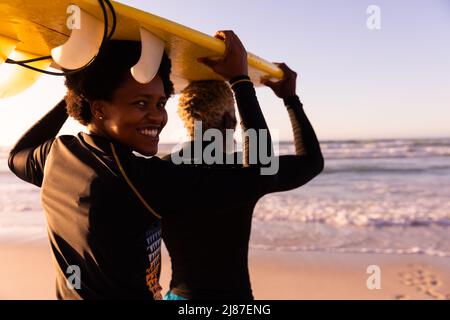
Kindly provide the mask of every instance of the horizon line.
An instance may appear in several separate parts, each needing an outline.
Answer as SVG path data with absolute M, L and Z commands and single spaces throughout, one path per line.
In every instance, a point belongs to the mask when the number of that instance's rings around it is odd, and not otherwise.
M 319 139 L 319 143 L 342 142 L 364 142 L 381 141 L 404 140 L 439 140 L 450 139 L 450 135 L 446 136 L 433 136 L 411 137 L 385 138 L 363 138 L 359 139 L 349 138 L 325 139 Z M 185 141 L 173 142 L 159 142 L 160 145 L 164 145 L 179 144 L 189 140 L 183 140 Z M 294 140 L 275 140 L 279 143 L 294 143 Z M 0 144 L 0 148 L 9 148 L 14 146 L 12 145 L 8 145 Z

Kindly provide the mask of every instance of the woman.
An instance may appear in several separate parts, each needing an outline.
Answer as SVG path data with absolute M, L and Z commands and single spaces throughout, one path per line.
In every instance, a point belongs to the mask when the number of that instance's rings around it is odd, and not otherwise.
M 139 43 L 127 41 L 111 41 L 103 47 L 94 62 L 84 70 L 67 76 L 66 83 L 68 90 L 66 102 L 62 101 L 27 132 L 10 152 L 9 167 L 20 178 L 41 188 L 41 200 L 47 219 L 49 236 L 57 273 L 57 295 L 59 299 L 162 299 L 159 283 L 160 263 L 160 219 L 185 212 L 186 205 L 196 204 L 191 197 L 197 192 L 215 204 L 226 205 L 227 199 L 222 196 L 225 191 L 232 198 L 242 201 L 258 190 L 261 194 L 273 182 L 274 176 L 261 176 L 258 168 L 240 169 L 230 168 L 227 172 L 173 164 L 155 157 L 148 159 L 134 155 L 133 150 L 149 157 L 156 154 L 160 133 L 167 121 L 165 104 L 174 89 L 169 79 L 170 61 L 165 55 L 157 75 L 149 84 L 140 84 L 133 79 L 129 70 L 138 60 L 141 52 Z M 229 31 L 219 35 L 227 44 L 227 52 L 223 59 L 214 62 L 217 72 L 226 79 L 232 81 L 237 99 L 247 102 L 241 111 L 245 114 L 247 128 L 267 128 L 247 73 L 246 49 L 229 40 L 238 38 Z M 67 118 L 67 113 L 88 127 L 89 132 L 71 136 L 55 137 Z M 232 191 L 224 188 L 232 183 L 238 183 Z
M 225 205 L 209 203 L 200 192 L 196 198 L 204 200 L 185 209 L 182 216 L 173 215 L 162 220 L 163 238 L 172 260 L 172 271 L 171 290 L 164 298 L 168 300 L 199 299 L 253 299 L 248 266 L 248 246 L 250 237 L 252 216 L 257 202 L 264 194 L 295 189 L 306 183 L 319 174 L 323 167 L 323 159 L 315 133 L 304 112 L 296 91 L 296 74 L 284 64 L 278 65 L 284 71 L 284 77 L 280 82 L 263 81 L 267 86 L 271 87 L 276 95 L 283 99 L 291 120 L 293 130 L 296 154 L 278 157 L 279 169 L 274 180 L 262 194 L 256 187 L 246 199 L 237 199 L 225 192 L 221 195 L 230 201 Z M 183 91 L 179 100 L 178 112 L 183 121 L 191 139 L 180 152 L 185 157 L 198 141 L 195 136 L 194 123 L 201 120 L 203 132 L 214 128 L 223 133 L 227 130 L 235 130 L 236 122 L 232 93 L 227 85 L 220 81 L 196 81 L 189 84 Z M 230 167 L 223 161 L 206 167 L 217 169 Z M 239 180 L 226 186 L 231 193 L 238 186 Z M 170 161 L 179 155 L 178 152 L 163 158 Z M 249 149 L 244 147 L 244 158 L 248 158 Z M 242 101 L 238 99 L 238 109 L 243 110 Z M 210 146 L 203 142 L 201 147 L 205 150 Z M 245 121 L 245 114 L 241 114 L 241 118 Z M 259 182 L 255 178 L 254 187 Z M 225 156 L 216 158 L 225 160 Z

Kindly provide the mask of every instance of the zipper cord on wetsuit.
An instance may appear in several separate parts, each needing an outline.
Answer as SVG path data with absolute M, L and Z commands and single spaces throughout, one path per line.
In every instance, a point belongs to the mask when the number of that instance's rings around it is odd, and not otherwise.
M 121 173 L 123 177 L 126 181 L 127 183 L 139 199 L 143 204 L 153 215 L 159 219 L 161 219 L 160 215 L 156 213 L 156 211 L 152 209 L 139 192 L 128 177 L 124 169 L 116 152 L 115 146 L 111 143 L 110 143 L 113 155 Z

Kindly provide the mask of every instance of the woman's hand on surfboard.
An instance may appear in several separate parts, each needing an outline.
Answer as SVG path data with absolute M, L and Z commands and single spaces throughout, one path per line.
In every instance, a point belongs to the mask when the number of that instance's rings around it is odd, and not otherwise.
M 215 37 L 225 42 L 226 47 L 224 56 L 215 59 L 205 57 L 197 59 L 198 61 L 208 66 L 221 76 L 228 80 L 243 75 L 248 75 L 248 71 L 247 52 L 244 46 L 236 34 L 232 31 L 218 31 L 215 35 Z
M 275 63 L 284 73 L 283 79 L 277 82 L 274 82 L 270 80 L 265 78 L 261 79 L 261 83 L 271 88 L 277 96 L 283 99 L 292 96 L 296 95 L 296 85 L 297 73 L 292 70 L 284 63 Z

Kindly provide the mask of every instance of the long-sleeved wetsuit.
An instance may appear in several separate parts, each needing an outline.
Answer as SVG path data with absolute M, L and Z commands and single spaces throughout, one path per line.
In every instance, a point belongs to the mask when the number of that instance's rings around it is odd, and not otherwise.
M 273 180 L 261 194 L 255 184 L 260 183 L 255 179 L 250 196 L 240 200 L 234 197 L 234 190 L 239 187 L 239 181 L 227 186 L 227 190 L 217 190 L 226 203 L 209 201 L 207 195 L 189 190 L 189 185 L 184 186 L 191 197 L 191 201 L 180 214 L 171 216 L 162 220 L 163 238 L 172 261 L 172 271 L 171 290 L 175 295 L 190 299 L 253 299 L 248 269 L 248 249 L 253 211 L 258 200 L 267 193 L 290 190 L 305 184 L 318 174 L 323 169 L 323 159 L 318 141 L 312 127 L 305 114 L 298 95 L 283 99 L 289 113 L 293 129 L 296 155 L 278 156 L 279 169 Z M 238 108 L 242 109 L 239 105 L 252 105 L 256 103 L 254 95 L 240 95 L 241 88 L 235 91 Z M 214 164 L 209 168 L 223 168 L 225 175 L 228 165 Z M 241 113 L 243 124 L 243 131 L 247 130 L 245 115 Z M 170 162 L 175 154 L 163 157 Z M 248 147 L 244 147 L 244 158 L 248 152 Z M 195 149 L 193 140 L 190 150 Z M 183 180 L 176 183 L 183 184 Z

